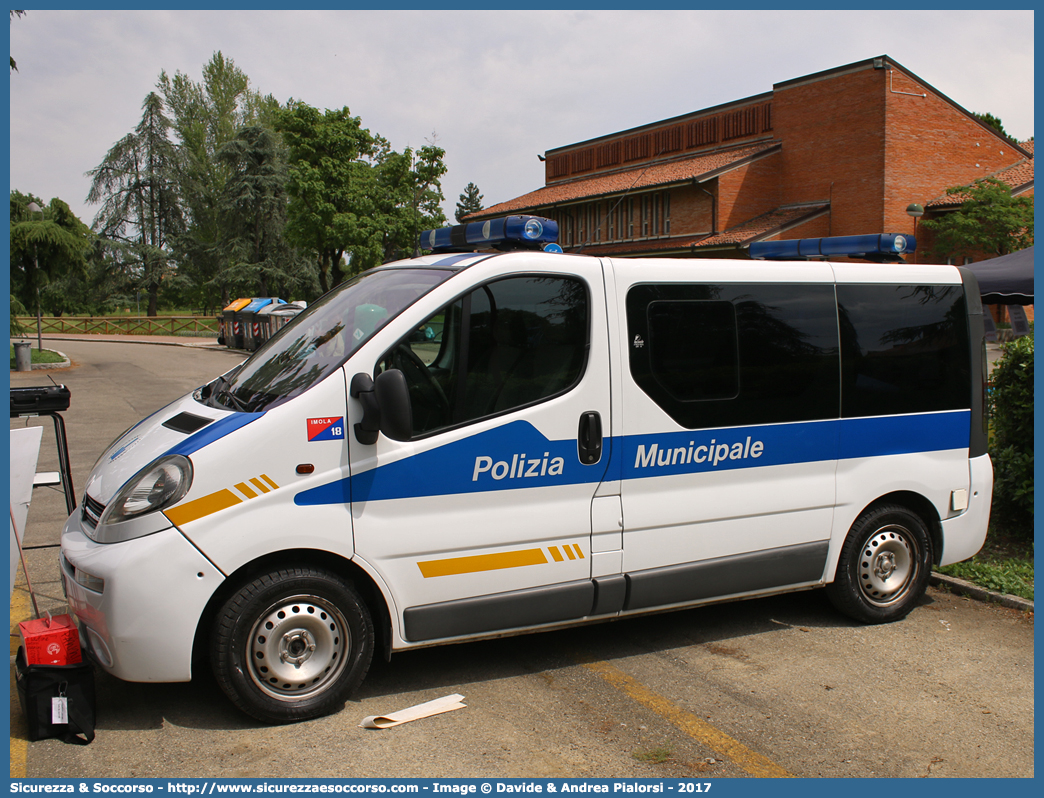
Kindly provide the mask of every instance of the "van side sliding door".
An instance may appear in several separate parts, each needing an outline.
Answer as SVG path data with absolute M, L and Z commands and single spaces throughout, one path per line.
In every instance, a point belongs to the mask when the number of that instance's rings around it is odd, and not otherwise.
M 777 266 L 754 263 L 682 261 L 680 266 L 616 260 L 614 264 L 625 297 L 621 323 L 626 325 L 621 443 L 624 517 L 624 568 L 629 584 L 626 611 L 819 582 L 823 577 L 834 509 L 839 407 L 839 340 L 834 286 L 829 266 L 814 263 Z

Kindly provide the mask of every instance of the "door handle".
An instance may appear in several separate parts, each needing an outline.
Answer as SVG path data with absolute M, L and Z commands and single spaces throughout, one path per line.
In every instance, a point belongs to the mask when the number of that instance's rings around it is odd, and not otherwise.
M 587 465 L 595 464 L 600 460 L 602 449 L 602 431 L 600 415 L 597 411 L 589 411 L 582 414 L 580 418 L 578 433 L 578 455 L 582 464 Z

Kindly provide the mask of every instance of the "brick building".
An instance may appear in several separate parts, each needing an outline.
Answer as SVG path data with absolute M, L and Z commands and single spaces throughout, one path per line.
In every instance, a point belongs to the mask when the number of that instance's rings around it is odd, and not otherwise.
M 554 218 L 560 225 L 559 243 L 568 251 L 621 256 L 746 257 L 746 247 L 755 241 L 876 233 L 914 233 L 914 219 L 906 213 L 912 202 L 925 207 L 928 218 L 953 208 L 944 190 L 995 174 L 1022 194 L 1033 192 L 1033 147 L 1008 140 L 892 59 L 884 56 L 775 84 L 770 92 L 545 152 L 545 186 L 467 217 L 472 221 L 522 212 Z M 924 240 L 913 260 L 932 261 Z

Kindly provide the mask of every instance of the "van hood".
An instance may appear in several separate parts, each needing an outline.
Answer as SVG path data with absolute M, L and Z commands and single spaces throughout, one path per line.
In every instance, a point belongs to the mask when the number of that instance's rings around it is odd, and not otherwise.
M 86 483 L 85 492 L 94 501 L 106 505 L 127 481 L 142 469 L 164 454 L 179 453 L 187 455 L 214 439 L 213 432 L 231 422 L 236 426 L 239 419 L 244 423 L 259 415 L 239 413 L 205 405 L 188 394 L 141 421 L 124 433 L 106 449 L 94 466 Z

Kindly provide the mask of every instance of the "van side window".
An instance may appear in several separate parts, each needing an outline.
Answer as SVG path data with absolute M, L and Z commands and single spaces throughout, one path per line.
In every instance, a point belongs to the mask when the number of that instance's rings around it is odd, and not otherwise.
M 566 277 L 525 276 L 508 278 L 485 284 L 440 310 L 384 355 L 377 369 L 400 369 L 406 377 L 412 399 L 414 437 L 528 406 L 565 392 L 578 382 L 585 368 L 589 337 L 588 289 L 580 280 Z
M 690 429 L 837 418 L 840 411 L 838 341 L 835 299 L 833 285 L 728 284 L 718 285 L 666 284 L 634 286 L 627 294 L 628 338 L 631 374 L 638 386 L 680 425 Z
M 971 372 L 967 311 L 962 286 L 837 285 L 842 354 L 842 413 L 846 417 L 925 412 L 969 408 L 971 399 Z
M 649 356 L 652 376 L 675 401 L 684 402 L 702 400 L 736 398 L 739 390 L 739 367 L 736 311 L 732 303 L 724 301 L 654 301 L 648 306 Z

